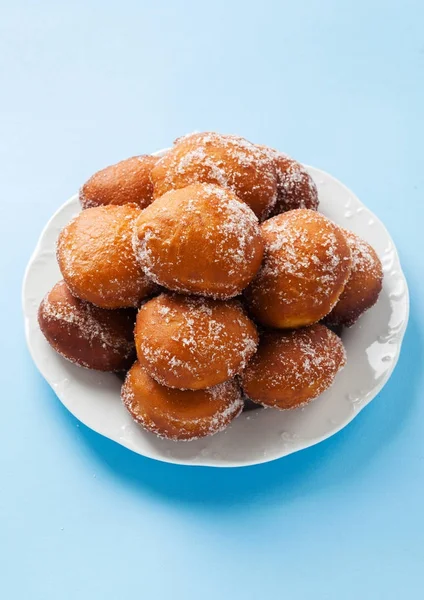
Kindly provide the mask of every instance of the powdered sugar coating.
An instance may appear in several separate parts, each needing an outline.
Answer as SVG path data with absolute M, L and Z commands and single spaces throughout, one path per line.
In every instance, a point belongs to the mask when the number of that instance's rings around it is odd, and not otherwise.
M 375 304 L 382 288 L 383 274 L 382 264 L 373 248 L 364 240 L 352 232 L 343 229 L 348 244 L 351 251 L 352 261 L 352 267 L 349 279 L 338 302 L 332 311 L 326 318 L 326 322 L 331 325 L 341 325 L 352 326 L 361 315 Z
M 131 360 L 134 356 L 135 348 L 132 332 L 135 319 L 135 311 L 127 310 L 112 311 L 101 309 L 89 303 L 78 299 L 72 296 L 63 280 L 55 285 L 53 289 L 46 295 L 40 305 L 38 316 L 40 327 L 49 342 L 57 352 L 72 362 L 84 367 L 93 369 L 117 371 L 128 367 Z
M 323 325 L 319 324 L 302 329 L 282 332 L 268 332 L 262 335 L 257 353 L 242 376 L 243 390 L 249 398 L 264 405 L 284 409 L 296 408 L 305 404 L 322 394 L 332 383 L 337 373 L 346 363 L 346 353 L 340 338 L 334 333 Z
M 257 217 L 249 207 L 228 190 L 211 184 L 194 184 L 182 189 L 169 192 L 157 200 L 140 215 L 136 224 L 133 241 L 134 251 L 143 270 L 153 281 L 175 291 L 204 295 L 224 299 L 239 295 L 252 279 L 260 266 L 263 250 L 263 244 Z
M 319 205 L 318 192 L 316 184 L 303 165 L 297 161 L 283 153 L 271 148 L 264 146 L 259 146 L 267 151 L 269 155 L 274 161 L 276 167 L 278 183 L 277 200 L 271 215 L 276 215 L 291 210 L 302 208 L 317 210 Z
M 374 277 L 381 278 L 381 262 L 370 244 L 352 232 L 345 229 L 342 230 L 345 235 L 351 251 L 352 261 L 352 271 L 355 273 L 360 272 L 365 273 L 369 273 Z
M 269 215 L 277 199 L 277 175 L 274 162 L 267 152 L 244 139 L 233 135 L 224 135 L 212 132 L 190 134 L 178 139 L 175 145 L 157 164 L 152 172 L 155 198 L 173 189 L 178 189 L 197 182 L 212 183 L 232 190 L 239 198 L 247 203 L 261 220 Z
M 155 287 L 146 276 L 138 265 L 132 245 L 132 239 L 135 220 L 140 212 L 134 205 L 114 206 L 110 205 L 90 208 L 77 215 L 60 233 L 57 245 L 57 256 L 60 269 L 67 284 L 76 296 L 103 308 L 137 307 L 142 299 L 154 291 Z
M 124 352 L 127 357 L 134 350 L 134 342 L 122 338 L 117 338 L 116 334 L 112 333 L 105 323 L 101 323 L 97 317 L 99 309 L 87 302 L 82 302 L 80 306 L 80 310 L 75 306 L 71 306 L 68 304 L 52 304 L 46 296 L 42 303 L 42 310 L 44 318 L 48 320 L 56 320 L 77 327 L 82 337 L 92 344 L 94 340 L 99 341 L 104 348 L 109 347 L 112 352 L 119 353 Z
M 338 299 L 350 274 L 351 264 L 350 250 L 341 229 L 324 216 L 312 210 L 299 209 L 271 218 L 261 226 L 265 244 L 264 259 L 260 270 L 252 283 L 245 292 L 249 307 L 255 317 L 263 324 L 283 328 L 297 327 L 311 324 L 318 321 L 331 311 Z
M 121 392 L 122 401 L 136 422 L 159 437 L 176 441 L 190 441 L 215 434 L 224 429 L 235 418 L 241 413 L 243 406 L 240 388 L 235 380 L 225 382 L 205 390 L 177 390 L 168 388 L 159 384 L 146 373 L 137 361 L 128 374 Z
M 257 333 L 255 327 L 245 314 L 240 303 L 236 301 L 220 302 L 205 298 L 162 294 L 144 305 L 139 311 L 135 330 L 137 354 L 141 364 L 154 379 L 163 385 L 183 389 L 204 389 L 230 379 L 243 370 L 256 350 L 257 342 Z

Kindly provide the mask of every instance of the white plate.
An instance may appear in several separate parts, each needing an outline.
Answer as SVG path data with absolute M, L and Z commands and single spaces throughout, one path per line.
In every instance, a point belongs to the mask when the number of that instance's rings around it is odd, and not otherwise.
M 95 431 L 142 455 L 162 461 L 180 464 L 227 467 L 252 465 L 274 460 L 322 441 L 346 426 L 376 395 L 388 380 L 398 359 L 409 313 L 409 300 L 407 284 L 401 268 L 395 246 L 383 224 L 343 184 L 319 169 L 307 167 L 318 187 L 320 202 L 320 211 L 340 225 L 357 233 L 374 247 L 382 260 L 384 271 L 384 285 L 378 303 L 361 318 L 357 324 L 342 334 L 347 353 L 347 364 L 330 389 L 305 408 L 289 411 L 279 411 L 272 409 L 259 409 L 244 413 L 232 423 L 227 430 L 209 438 L 186 443 L 160 440 L 134 423 L 120 401 L 120 382 L 115 375 L 86 370 L 68 362 L 50 348 L 39 329 L 37 322 L 37 310 L 42 297 L 61 277 L 55 256 L 55 246 L 59 231 L 80 209 L 77 194 L 60 208 L 47 224 L 28 264 L 23 283 L 23 304 L 27 342 L 34 361 L 61 401 L 76 418 Z

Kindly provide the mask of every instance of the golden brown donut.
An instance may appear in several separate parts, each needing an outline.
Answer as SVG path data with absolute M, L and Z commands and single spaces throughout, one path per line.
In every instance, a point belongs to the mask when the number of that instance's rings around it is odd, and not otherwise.
M 199 182 L 214 184 L 231 189 L 241 200 L 245 201 L 261 220 L 267 217 L 276 202 L 277 186 L 277 176 L 274 162 L 266 151 L 240 137 L 232 135 L 223 135 L 211 132 L 192 134 L 179 138 L 172 149 L 161 158 L 153 169 L 151 175 L 154 186 L 155 199 L 171 190 L 185 187 L 190 184 Z
M 306 209 L 297 209 L 274 217 L 262 224 L 261 229 L 265 244 L 264 258 L 259 272 L 245 292 L 249 310 L 256 319 L 264 325 L 279 328 L 294 328 L 308 325 L 320 320 L 331 311 L 341 294 L 350 274 L 351 264 L 350 250 L 342 230 L 331 221 L 317 212 Z
M 146 277 L 137 262 L 132 245 L 132 239 L 135 220 L 141 211 L 133 205 L 114 206 L 110 205 L 87 209 L 75 217 L 60 233 L 57 246 L 57 258 L 62 275 L 73 294 L 100 307 L 109 309 L 138 306 L 141 300 L 151 294 L 155 288 L 154 284 Z
M 137 361 L 129 371 L 122 389 L 121 396 L 124 404 L 136 422 L 160 437 L 176 441 L 188 441 L 212 435 L 224 429 L 233 419 L 239 415 L 243 407 L 240 388 L 234 379 L 225 382 L 205 390 L 179 390 L 169 388 L 158 383 L 151 377 L 146 372 Z
M 325 322 L 332 326 L 342 325 L 349 326 L 353 325 L 362 314 L 376 303 L 382 288 L 383 272 L 381 263 L 375 251 L 368 243 L 352 232 L 343 229 L 346 238 L 351 251 L 352 259 L 352 267 L 350 277 L 336 305 L 328 316 L 326 317 Z
M 205 298 L 162 294 L 142 305 L 138 313 L 135 330 L 136 348 L 139 362 L 154 379 L 163 385 L 181 389 L 204 389 L 226 381 L 242 371 L 256 350 L 257 334 L 255 326 L 245 314 L 239 302 L 235 300 L 222 302 Z
M 195 184 L 166 193 L 141 213 L 136 222 L 134 248 L 140 265 L 149 278 L 171 290 L 225 299 L 238 295 L 252 280 L 259 268 L 263 253 L 263 243 L 257 218 L 251 209 L 228 189 L 209 184 Z
M 114 311 L 101 309 L 87 302 L 78 299 L 72 295 L 64 281 L 59 281 L 41 302 L 38 313 L 38 320 L 40 328 L 49 344 L 60 354 L 72 362 L 87 368 L 103 371 L 118 371 L 128 369 L 135 358 L 135 349 L 133 332 L 136 314 L 134 309 L 123 309 Z
M 153 186 L 150 176 L 151 171 L 159 158 L 147 155 L 141 155 L 130 158 L 96 172 L 80 189 L 79 198 L 83 209 L 105 205 L 120 205 L 133 203 L 142 209 L 149 205 L 153 200 Z
M 302 164 L 281 152 L 265 146 L 260 146 L 266 149 L 275 162 L 277 177 L 277 200 L 272 212 L 272 216 L 274 216 L 290 210 L 302 208 L 317 210 L 319 204 L 317 187 L 314 181 Z
M 284 409 L 296 408 L 309 402 L 330 387 L 337 373 L 346 364 L 346 356 L 342 342 L 338 336 L 322 324 L 317 324 L 306 328 L 295 330 L 266 332 L 261 338 L 257 352 L 242 375 L 242 386 L 245 394 L 254 401 L 263 405 Z

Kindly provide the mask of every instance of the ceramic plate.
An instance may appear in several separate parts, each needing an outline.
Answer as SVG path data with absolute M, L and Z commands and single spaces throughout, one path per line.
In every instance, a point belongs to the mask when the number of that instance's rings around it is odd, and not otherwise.
M 327 173 L 312 167 L 307 167 L 318 188 L 320 200 L 320 211 L 340 225 L 355 232 L 369 242 L 376 250 L 382 261 L 384 269 L 384 285 L 378 303 L 361 318 L 351 329 L 345 330 L 342 337 L 347 351 L 347 365 L 337 376 L 333 386 L 316 400 L 304 408 L 290 411 L 279 411 L 272 409 L 257 409 L 244 413 L 234 421 L 227 430 L 209 438 L 191 442 L 174 442 L 159 439 L 134 423 L 120 402 L 120 382 L 115 375 L 86 370 L 68 362 L 50 348 L 39 329 L 37 322 L 37 310 L 42 297 L 61 277 L 55 256 L 55 244 L 60 230 L 80 209 L 77 194 L 68 200 L 47 223 L 27 267 L 23 285 L 23 303 L 27 343 L 37 367 L 70 412 L 88 427 L 139 454 L 162 461 L 181 464 L 224 467 L 246 466 L 274 460 L 322 441 L 346 426 L 376 395 L 388 380 L 397 362 L 408 318 L 409 302 L 407 285 L 394 244 L 384 226 L 359 200 L 348 188 Z

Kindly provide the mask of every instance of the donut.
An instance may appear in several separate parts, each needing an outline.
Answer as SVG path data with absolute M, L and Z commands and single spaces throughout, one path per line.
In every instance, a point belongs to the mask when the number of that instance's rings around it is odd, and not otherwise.
M 255 326 L 245 314 L 239 302 L 235 300 L 221 302 L 211 299 L 191 296 L 170 295 L 164 293 L 143 304 L 138 313 L 135 330 L 136 347 L 138 360 L 148 374 L 161 384 L 169 387 L 183 389 L 204 389 L 229 380 L 242 371 L 256 350 L 257 342 L 257 334 Z
M 317 212 L 307 209 L 298 209 L 275 216 L 261 225 L 262 234 L 265 244 L 264 258 L 260 269 L 255 278 L 245 292 L 249 313 L 263 325 L 278 328 L 295 328 L 312 324 L 320 320 L 331 311 L 339 298 L 350 275 L 351 263 L 350 250 L 342 230 L 331 221 Z
M 81 187 L 79 195 L 80 202 L 83 209 L 106 205 L 120 205 L 134 203 L 142 210 L 153 201 L 153 186 L 150 176 L 151 171 L 158 160 L 158 157 L 146 155 L 131 157 L 97 172 Z
M 122 389 L 121 396 L 123 403 L 135 421 L 151 432 L 162 438 L 178 441 L 189 441 L 212 435 L 224 429 L 233 419 L 239 415 L 243 407 L 243 403 L 239 386 L 234 379 L 219 384 L 204 390 L 187 390 L 171 389 L 156 382 L 141 366 L 138 360 L 129 371 Z
M 59 281 L 44 298 L 39 306 L 38 317 L 39 326 L 49 344 L 61 355 L 70 361 L 84 367 L 101 371 L 121 371 L 129 368 L 134 360 L 135 356 L 135 349 L 133 332 L 136 314 L 135 309 L 123 309 L 112 311 L 99 308 L 72 295 L 64 281 Z
M 281 152 L 265 146 L 260 147 L 265 148 L 274 161 L 277 174 L 277 200 L 272 211 L 273 216 L 292 210 L 302 208 L 317 210 L 319 204 L 317 187 L 314 181 L 302 164 Z
M 149 278 L 173 291 L 204 295 L 220 299 L 226 299 L 239 295 L 254 277 L 260 266 L 263 253 L 263 243 L 257 218 L 251 209 L 230 190 L 213 185 L 200 183 L 168 192 L 159 198 L 140 214 L 136 222 L 134 241 L 134 249 L 140 265 Z
M 57 245 L 57 258 L 62 275 L 73 294 L 100 307 L 109 309 L 129 307 L 137 307 L 142 299 L 151 294 L 155 288 L 154 284 L 146 277 L 137 262 L 132 245 L 132 239 L 135 220 L 141 211 L 133 205 L 114 206 L 109 205 L 86 209 L 76 216 L 60 233 Z
M 316 324 L 306 328 L 288 331 L 267 331 L 261 338 L 257 352 L 243 373 L 241 379 L 244 393 L 252 400 L 263 405 L 283 409 L 291 409 L 304 405 L 318 396 L 331 386 L 337 373 L 346 364 L 346 356 L 342 342 L 338 336 L 322 324 Z
M 154 197 L 156 198 L 171 190 L 185 187 L 190 184 L 199 182 L 215 184 L 229 189 L 250 206 L 260 220 L 267 217 L 275 204 L 277 196 L 277 175 L 274 161 L 266 151 L 240 137 L 232 135 L 223 135 L 211 132 L 192 134 L 179 138 L 172 149 L 159 160 L 151 172 L 151 176 L 154 186 Z
M 352 232 L 343 230 L 351 251 L 352 261 L 352 267 L 350 276 L 344 289 L 337 303 L 325 320 L 326 324 L 333 326 L 343 325 L 352 326 L 362 314 L 376 303 L 382 288 L 383 272 L 382 265 L 375 251 L 368 243 Z

